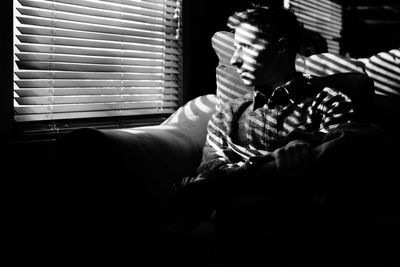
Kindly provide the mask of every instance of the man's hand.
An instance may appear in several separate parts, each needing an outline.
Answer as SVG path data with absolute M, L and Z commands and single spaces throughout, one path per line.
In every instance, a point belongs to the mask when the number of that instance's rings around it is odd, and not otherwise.
M 302 177 L 308 175 L 310 171 L 311 159 L 311 145 L 306 142 L 299 140 L 295 140 L 290 142 L 285 146 L 274 151 L 275 162 L 279 176 L 287 178 L 289 182 L 296 182 L 297 178 Z

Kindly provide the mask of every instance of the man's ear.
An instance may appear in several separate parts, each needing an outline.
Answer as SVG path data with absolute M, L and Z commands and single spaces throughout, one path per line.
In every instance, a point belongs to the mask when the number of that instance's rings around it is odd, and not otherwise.
M 279 54 L 287 52 L 288 48 L 288 42 L 286 38 L 280 38 L 277 42 L 277 50 Z

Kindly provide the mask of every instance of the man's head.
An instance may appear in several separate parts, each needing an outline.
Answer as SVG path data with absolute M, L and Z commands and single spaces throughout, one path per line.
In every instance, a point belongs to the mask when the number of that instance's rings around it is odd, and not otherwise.
M 295 72 L 294 61 L 300 45 L 301 27 L 297 20 L 296 16 L 288 9 L 281 7 L 272 7 L 258 6 L 251 9 L 233 14 L 229 19 L 228 25 L 235 30 L 235 41 L 234 39 L 235 52 L 230 63 L 236 66 L 241 77 L 245 84 L 251 86 L 269 86 L 289 73 Z

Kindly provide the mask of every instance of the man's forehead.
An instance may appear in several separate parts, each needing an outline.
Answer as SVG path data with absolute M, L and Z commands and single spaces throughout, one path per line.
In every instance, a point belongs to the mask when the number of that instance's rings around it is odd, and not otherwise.
M 235 30 L 235 42 L 252 42 L 257 39 L 261 39 L 259 38 L 261 37 L 263 32 L 262 31 L 259 27 L 252 25 L 248 23 L 242 23 L 236 27 Z

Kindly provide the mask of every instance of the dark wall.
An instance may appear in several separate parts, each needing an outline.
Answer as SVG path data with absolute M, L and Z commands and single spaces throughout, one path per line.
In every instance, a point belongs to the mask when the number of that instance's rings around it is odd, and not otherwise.
M 183 101 L 186 102 L 198 96 L 211 93 L 215 93 L 215 68 L 218 62 L 211 45 L 211 38 L 216 31 L 221 30 L 228 30 L 224 23 L 229 15 L 229 10 L 224 10 L 223 6 L 229 2 L 225 0 L 215 1 L 205 0 L 203 1 L 183 1 L 183 39 L 184 55 L 183 59 L 184 73 L 184 80 Z
M 356 58 L 369 57 L 380 52 L 386 51 L 400 47 L 400 15 L 399 11 L 400 5 L 398 0 L 349 0 L 344 2 L 343 11 L 343 28 L 341 44 L 341 48 L 343 53 Z
M 1 50 L 1 68 L 0 104 L 0 144 L 2 144 L 10 139 L 12 135 L 13 111 L 13 90 L 12 92 L 13 84 L 13 49 L 12 45 L 13 41 L 13 13 L 12 11 L 13 5 L 12 1 L 4 1 L 0 4 L 2 8 L 0 12 L 2 19 L 2 29 Z

